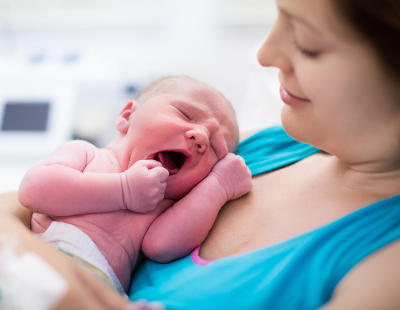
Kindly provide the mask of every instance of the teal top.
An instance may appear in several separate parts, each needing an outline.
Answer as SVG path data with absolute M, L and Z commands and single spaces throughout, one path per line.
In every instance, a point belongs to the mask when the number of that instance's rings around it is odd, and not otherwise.
M 382 200 L 357 210 L 329 224 L 282 242 L 244 254 L 221 258 L 208 264 L 199 258 L 197 248 L 191 255 L 167 264 L 161 264 L 146 260 L 140 267 L 135 275 L 129 295 L 132 300 L 143 299 L 162 302 L 169 309 L 217 310 L 226 309 L 258 309 L 266 310 L 317 309 L 327 302 L 331 297 L 335 288 L 340 281 L 356 264 L 375 251 L 400 238 L 400 194 L 391 198 Z M 295 162 L 313 154 L 319 150 L 308 145 L 297 142 L 290 138 L 281 127 L 273 127 L 261 131 L 240 143 L 238 153 L 243 156 L 254 175 L 266 172 Z

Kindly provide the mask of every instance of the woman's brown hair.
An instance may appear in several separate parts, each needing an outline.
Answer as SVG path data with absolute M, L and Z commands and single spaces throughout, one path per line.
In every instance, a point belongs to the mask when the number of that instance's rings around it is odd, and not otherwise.
M 331 0 L 338 11 L 355 29 L 374 49 L 377 53 L 387 71 L 393 75 L 400 81 L 400 0 Z

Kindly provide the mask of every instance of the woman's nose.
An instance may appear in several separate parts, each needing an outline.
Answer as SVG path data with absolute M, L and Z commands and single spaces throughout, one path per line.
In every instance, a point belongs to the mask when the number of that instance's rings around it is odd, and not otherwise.
M 288 26 L 286 26 L 278 19 L 271 30 L 271 31 L 266 39 L 259 49 L 257 55 L 258 61 L 262 66 L 267 67 L 271 66 L 276 67 L 283 72 L 289 72 L 293 69 L 292 64 L 288 55 L 288 50 L 290 47 L 288 44 L 287 29 L 284 28 Z
M 203 153 L 207 150 L 209 143 L 209 134 L 207 129 L 203 126 L 198 126 L 196 127 L 191 129 L 185 132 L 185 137 L 193 142 L 193 143 L 197 149 L 198 152 Z

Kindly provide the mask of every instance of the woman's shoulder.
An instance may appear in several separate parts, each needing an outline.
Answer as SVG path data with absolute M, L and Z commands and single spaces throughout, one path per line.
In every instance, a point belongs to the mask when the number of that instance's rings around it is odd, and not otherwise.
M 400 286 L 400 270 L 399 266 L 400 258 L 400 240 L 398 240 L 372 254 L 357 265 L 346 275 L 337 287 L 331 300 L 323 309 L 325 310 L 344 309 L 400 309 L 400 295 L 398 289 Z
M 318 152 L 319 150 L 312 146 L 295 140 L 287 134 L 281 126 L 275 126 L 260 130 L 240 141 L 237 151 L 237 154 L 241 156 L 245 159 L 246 163 L 253 175 L 256 175 L 274 170 L 296 162 Z

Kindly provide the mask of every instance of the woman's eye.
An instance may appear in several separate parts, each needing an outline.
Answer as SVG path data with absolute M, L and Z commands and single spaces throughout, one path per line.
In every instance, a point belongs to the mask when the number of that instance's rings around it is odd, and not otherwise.
M 296 41 L 294 41 L 296 49 L 303 55 L 306 57 L 311 58 L 316 58 L 322 53 L 319 51 L 309 50 L 301 47 Z
M 317 58 L 320 54 L 320 52 L 318 51 L 312 51 L 304 49 L 301 49 L 299 48 L 300 53 L 305 56 L 311 58 Z

